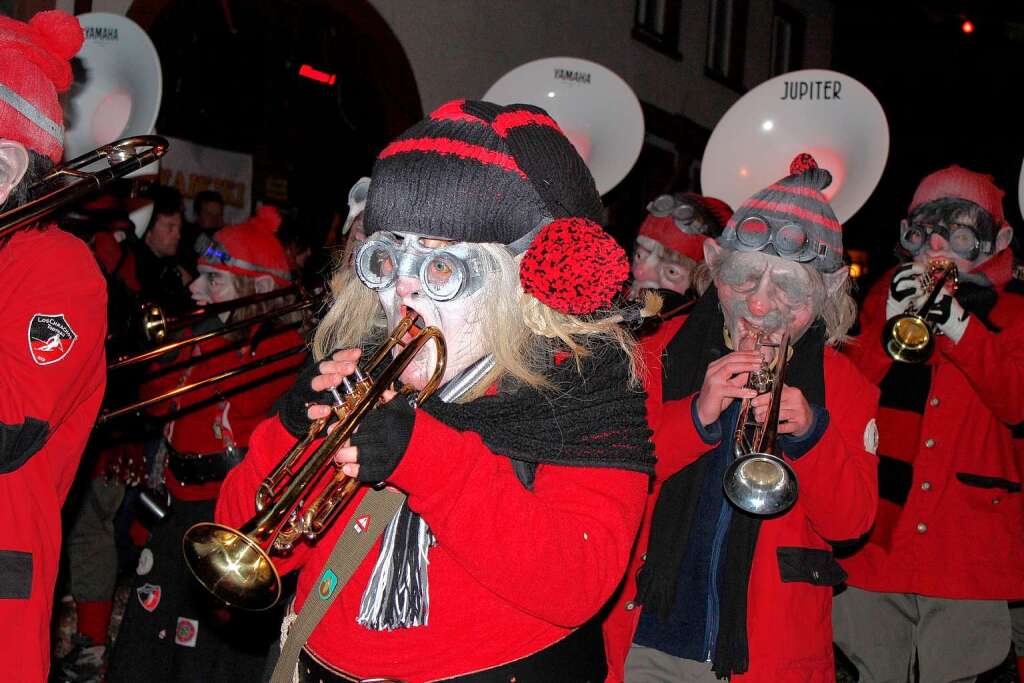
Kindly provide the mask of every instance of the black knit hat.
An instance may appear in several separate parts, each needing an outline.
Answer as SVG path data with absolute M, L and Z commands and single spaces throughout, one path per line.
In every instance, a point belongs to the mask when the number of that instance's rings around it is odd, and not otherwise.
M 447 103 L 394 140 L 380 154 L 374 166 L 364 219 L 367 236 L 379 231 L 409 232 L 454 241 L 498 243 L 507 246 L 514 255 L 526 252 L 520 269 L 523 290 L 555 309 L 574 314 L 589 313 L 607 305 L 629 273 L 624 251 L 599 226 L 603 209 L 594 181 L 583 160 L 553 119 L 541 108 L 524 104 L 502 106 L 487 102 L 458 100 Z
M 792 260 L 805 262 L 821 272 L 831 273 L 843 266 L 842 228 L 822 191 L 831 184 L 832 176 L 827 170 L 821 169 L 809 154 L 800 154 L 791 163 L 789 175 L 750 197 L 734 213 L 718 241 L 724 247 L 736 250 L 761 250 Z M 791 226 L 799 227 L 805 241 L 799 253 L 788 253 L 779 249 L 777 241 L 758 248 L 751 248 L 738 236 L 737 229 L 745 220 L 762 218 L 781 226 L 782 234 Z M 773 239 L 779 240 L 780 235 L 776 234 Z

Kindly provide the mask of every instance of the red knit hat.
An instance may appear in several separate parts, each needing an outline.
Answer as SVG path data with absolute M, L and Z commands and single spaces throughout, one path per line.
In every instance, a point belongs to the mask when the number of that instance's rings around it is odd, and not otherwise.
M 952 165 L 929 175 L 922 180 L 915 192 L 908 211 L 909 214 L 922 205 L 935 200 L 945 198 L 961 199 L 971 201 L 987 211 L 992 217 L 997 226 L 1006 224 L 1002 202 L 1005 192 L 995 185 L 993 176 L 974 172 L 956 165 Z
M 73 80 L 69 61 L 79 50 L 83 42 L 83 33 L 77 19 L 62 11 L 46 11 L 36 14 L 27 24 L 0 15 L 0 138 L 16 141 L 58 163 L 63 153 L 63 114 L 57 95 L 67 90 Z
M 258 208 L 255 216 L 245 222 L 223 228 L 214 234 L 212 242 L 199 257 L 199 264 L 249 277 L 270 275 L 278 286 L 287 286 L 291 280 L 288 260 L 284 248 L 276 234 L 282 220 L 279 211 L 270 205 Z
M 719 235 L 733 213 L 732 209 L 722 200 L 693 193 L 676 194 L 677 200 L 691 204 L 701 213 L 705 223 L 705 232 L 701 234 L 688 233 L 678 227 L 671 214 L 659 217 L 650 212 L 640 226 L 639 235 L 647 236 L 668 248 L 699 263 L 703 260 L 703 244 L 706 239 Z

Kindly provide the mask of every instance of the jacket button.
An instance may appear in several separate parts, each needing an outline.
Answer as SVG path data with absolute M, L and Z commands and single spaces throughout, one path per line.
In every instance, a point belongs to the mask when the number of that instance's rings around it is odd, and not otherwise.
M 929 400 L 930 405 L 934 407 L 939 405 L 940 404 L 940 400 L 938 397 L 934 397 Z
M 930 490 L 931 486 L 930 482 L 926 481 L 922 483 L 920 488 L 926 491 Z
M 635 609 L 636 605 L 633 601 L 630 601 L 625 604 L 625 608 L 627 611 L 631 611 Z
M 995 505 L 1000 503 L 1000 498 L 993 498 L 991 503 Z
M 648 561 L 647 560 L 647 553 L 643 553 L 641 557 L 641 560 L 644 562 Z
M 812 578 L 816 581 L 820 579 L 820 572 L 817 570 L 812 570 L 811 574 Z
M 925 441 L 925 446 L 928 448 L 933 448 L 935 444 L 935 440 L 930 438 Z
M 916 528 L 919 533 L 925 533 L 927 530 L 927 526 L 924 522 L 916 524 Z

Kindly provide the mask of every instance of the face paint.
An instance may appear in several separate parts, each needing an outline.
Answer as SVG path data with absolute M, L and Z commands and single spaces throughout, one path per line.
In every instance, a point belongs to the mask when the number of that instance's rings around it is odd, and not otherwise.
M 413 311 L 420 315 L 418 324 L 424 327 L 433 326 L 440 328 L 446 343 L 447 361 L 443 384 L 486 355 L 481 332 L 486 300 L 495 295 L 488 285 L 497 279 L 489 278 L 469 293 L 463 293 L 451 300 L 438 301 L 428 296 L 419 277 L 402 274 L 389 285 L 377 289 L 378 296 L 386 315 L 388 328 L 392 329 L 407 312 Z M 418 389 L 425 386 L 436 365 L 436 346 L 428 342 L 400 376 L 402 381 Z M 461 246 L 477 246 L 466 243 L 455 243 L 412 236 L 417 239 L 420 247 L 430 250 L 451 250 Z
M 772 341 L 779 342 L 784 329 L 789 331 L 791 343 L 795 343 L 810 326 L 819 313 L 824 292 L 816 290 L 810 276 L 801 264 L 760 252 L 731 252 L 726 255 L 715 282 L 727 329 L 731 336 L 735 349 L 751 349 L 756 331 L 768 332 Z
M 229 272 L 199 264 L 197 268 L 200 275 L 188 286 L 194 302 L 200 306 L 234 300 L 239 297 L 234 278 Z M 230 315 L 230 312 L 220 313 L 221 320 L 225 322 Z
M 646 235 L 639 235 L 636 239 L 632 267 L 634 297 L 642 289 L 666 289 L 682 294 L 689 290 L 694 262 L 665 247 L 659 242 Z

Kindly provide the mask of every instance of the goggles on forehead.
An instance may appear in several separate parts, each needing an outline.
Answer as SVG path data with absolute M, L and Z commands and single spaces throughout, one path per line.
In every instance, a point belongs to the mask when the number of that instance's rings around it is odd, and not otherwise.
M 921 223 L 910 223 L 905 220 L 901 226 L 900 241 L 902 246 L 913 255 L 920 253 L 927 244 L 932 234 L 937 234 L 947 242 L 954 253 L 967 260 L 972 261 L 977 258 L 983 251 L 987 254 L 991 252 L 992 242 L 981 240 L 977 231 L 973 226 L 957 223 L 928 225 Z
M 762 251 L 770 245 L 778 255 L 784 258 L 801 262 L 811 261 L 827 252 L 827 246 L 812 238 L 801 224 L 789 221 L 781 221 L 759 216 L 749 216 L 738 223 L 735 228 L 735 239 L 738 250 L 745 251 Z
M 417 277 L 425 294 L 435 301 L 446 301 L 473 293 L 481 287 L 487 275 L 497 269 L 497 263 L 478 246 L 472 243 L 460 242 L 439 248 L 425 247 L 420 242 L 421 236 L 413 234 L 401 235 L 385 232 L 377 232 L 366 240 L 355 253 L 355 270 L 362 283 L 372 289 L 384 289 L 395 285 L 400 276 Z
M 697 209 L 692 203 L 678 199 L 674 195 L 663 194 L 656 198 L 647 205 L 647 211 L 652 215 L 659 218 L 671 216 L 676 227 L 688 234 L 704 234 L 704 224 L 700 214 Z

